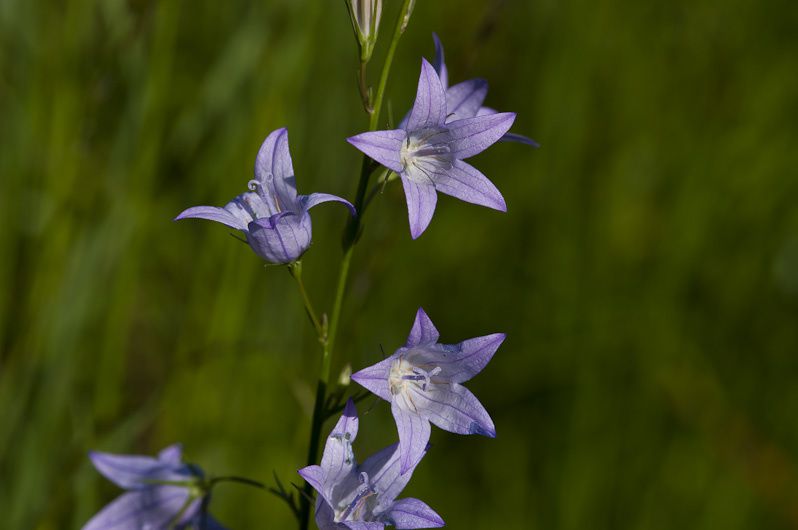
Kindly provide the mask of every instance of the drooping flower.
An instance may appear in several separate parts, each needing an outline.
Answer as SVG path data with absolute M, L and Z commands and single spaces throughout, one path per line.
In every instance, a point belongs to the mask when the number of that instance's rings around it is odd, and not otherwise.
M 412 498 L 396 499 L 409 481 L 415 467 L 426 450 L 421 451 L 404 473 L 400 473 L 399 451 L 396 443 L 372 455 L 360 465 L 356 461 L 352 446 L 358 431 L 358 419 L 355 404 L 349 399 L 341 417 L 327 439 L 320 465 L 312 465 L 299 470 L 299 474 L 318 492 L 316 507 L 316 522 L 321 530 L 345 529 L 356 530 L 379 530 L 390 524 L 399 529 L 435 528 L 445 526 L 441 517 L 422 501 Z
M 222 208 L 209 206 L 200 206 L 189 208 L 178 215 L 175 220 L 197 218 L 214 221 L 244 232 L 247 241 L 256 254 L 268 262 L 279 264 L 285 264 L 298 260 L 311 244 L 312 236 L 311 220 L 308 210 L 318 204 L 334 200 L 343 204 L 355 215 L 355 208 L 347 201 L 334 195 L 323 193 L 313 193 L 309 195 L 298 195 L 288 142 L 288 133 L 284 127 L 268 135 L 257 154 L 255 165 L 255 178 L 249 182 L 249 191 L 238 196 Z
M 82 530 L 165 530 L 172 528 L 179 530 L 225 530 L 222 526 L 200 509 L 207 494 L 203 485 L 204 475 L 198 467 L 182 462 L 182 449 L 178 443 L 162 450 L 156 458 L 134 455 L 119 455 L 92 451 L 89 456 L 96 469 L 107 478 L 122 488 L 128 491 L 106 506 L 84 526 Z
M 389 357 L 352 375 L 351 379 L 390 403 L 398 430 L 402 474 L 408 471 L 423 453 L 430 437 L 430 422 L 447 431 L 459 434 L 479 434 L 490 437 L 497 436 L 492 419 L 479 401 L 462 383 L 469 380 L 485 367 L 504 340 L 506 335 L 500 333 L 469 339 L 454 345 L 438 343 L 439 333 L 423 309 L 419 309 L 406 344 Z
M 448 115 L 447 122 L 477 116 L 491 115 L 498 113 L 495 109 L 483 106 L 488 90 L 488 83 L 483 79 L 472 79 L 450 86 L 448 84 L 448 71 L 445 61 L 443 46 L 437 34 L 433 32 L 433 38 L 435 46 L 435 58 L 433 65 L 440 78 L 446 93 Z M 534 140 L 523 135 L 507 132 L 501 137 L 499 141 L 513 141 L 522 143 L 538 148 L 539 144 Z
M 367 132 L 352 137 L 347 140 L 364 153 L 400 176 L 407 200 L 411 234 L 414 239 L 420 236 L 427 227 L 435 211 L 438 191 L 468 202 L 506 212 L 505 201 L 498 189 L 478 170 L 463 160 L 481 152 L 501 138 L 511 126 L 515 118 L 514 113 L 500 113 L 447 122 L 447 105 L 445 92 L 439 76 L 426 59 L 422 59 L 422 66 L 415 103 L 402 129 Z

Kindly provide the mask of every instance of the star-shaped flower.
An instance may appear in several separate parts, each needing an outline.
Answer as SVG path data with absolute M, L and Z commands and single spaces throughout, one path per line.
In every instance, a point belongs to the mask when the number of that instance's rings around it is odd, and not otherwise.
M 408 472 L 423 454 L 430 436 L 430 422 L 447 431 L 459 434 L 479 434 L 494 438 L 496 434 L 492 419 L 477 398 L 461 384 L 473 377 L 485 367 L 504 340 L 506 335 L 500 333 L 474 338 L 452 345 L 438 343 L 439 333 L 423 309 L 419 309 L 405 346 L 398 349 L 393 355 L 374 365 L 353 374 L 351 378 L 370 391 L 389 402 L 397 425 L 402 473 Z
M 420 236 L 429 224 L 434 213 L 439 192 L 476 204 L 506 212 L 505 201 L 498 189 L 478 170 L 463 160 L 481 152 L 501 138 L 509 129 L 515 118 L 515 113 L 498 113 L 448 121 L 447 96 L 438 74 L 429 62 L 422 58 L 422 66 L 415 103 L 406 121 L 400 129 L 368 132 L 351 137 L 347 140 L 364 153 L 401 177 L 407 201 L 411 233 L 414 239 Z
M 284 127 L 268 135 L 258 153 L 255 165 L 255 178 L 249 182 L 249 191 L 238 196 L 222 208 L 209 206 L 200 206 L 189 208 L 178 215 L 175 220 L 190 218 L 199 218 L 214 221 L 244 232 L 248 243 L 258 256 L 271 263 L 284 264 L 298 260 L 311 244 L 311 220 L 308 210 L 318 204 L 334 200 L 343 204 L 355 215 L 355 208 L 347 201 L 334 195 L 322 193 L 313 193 L 309 195 L 298 195 L 288 142 L 288 133 Z
M 320 466 L 315 464 L 299 470 L 299 474 L 319 493 L 316 505 L 316 522 L 321 530 L 379 530 L 390 524 L 400 529 L 438 528 L 445 525 L 441 517 L 422 501 L 412 498 L 395 499 L 409 482 L 413 470 L 424 454 L 423 450 L 401 475 L 397 443 L 389 446 L 368 458 L 360 466 L 356 462 L 352 446 L 358 431 L 357 411 L 353 402 L 348 400 L 342 415 L 327 440 Z
M 443 46 L 437 34 L 433 33 L 433 38 L 435 46 L 435 58 L 433 65 L 440 78 L 446 93 L 447 109 L 449 113 L 446 122 L 477 116 L 496 114 L 496 110 L 489 107 L 483 106 L 488 90 L 488 83 L 483 79 L 472 79 L 450 86 L 448 84 L 448 70 L 445 63 Z M 535 141 L 525 136 L 508 132 L 501 137 L 499 141 L 513 141 L 522 143 L 538 148 L 539 144 Z
M 118 455 L 100 452 L 91 452 L 89 456 L 96 469 L 107 478 L 122 488 L 128 491 L 106 506 L 84 526 L 82 530 L 164 530 L 171 528 L 182 530 L 196 529 L 225 530 L 220 524 L 199 510 L 206 494 L 202 486 L 203 472 L 195 466 L 183 463 L 181 446 L 176 444 L 163 449 L 156 458 L 134 455 Z

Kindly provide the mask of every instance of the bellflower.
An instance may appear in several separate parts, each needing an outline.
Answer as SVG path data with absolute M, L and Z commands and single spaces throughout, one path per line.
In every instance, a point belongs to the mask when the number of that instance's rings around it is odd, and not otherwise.
M 496 110 L 489 107 L 483 106 L 488 90 L 488 83 L 483 79 L 472 79 L 450 86 L 448 84 L 448 70 L 445 63 L 443 46 L 437 34 L 433 33 L 433 38 L 435 46 L 435 58 L 433 65 L 441 80 L 443 87 L 446 91 L 446 97 L 448 114 L 447 122 L 477 116 L 496 114 Z M 535 141 L 525 136 L 508 132 L 501 137 L 499 141 L 513 141 L 522 143 L 538 148 L 539 144 Z
M 461 384 L 473 377 L 485 367 L 504 340 L 506 335 L 500 333 L 469 339 L 454 345 L 438 343 L 439 333 L 423 309 L 419 309 L 406 344 L 389 357 L 352 375 L 351 379 L 391 404 L 399 435 L 399 447 L 402 473 L 408 472 L 425 451 L 430 435 L 430 422 L 447 431 L 459 434 L 479 434 L 495 438 L 495 427 L 488 413 L 474 395 Z
M 321 530 L 379 530 L 390 524 L 400 529 L 435 528 L 445 526 L 441 517 L 422 501 L 412 498 L 396 499 L 409 480 L 424 451 L 420 452 L 417 457 L 401 475 L 397 444 L 393 444 L 370 457 L 361 464 L 357 464 L 352 447 L 358 431 L 357 411 L 353 402 L 349 399 L 341 417 L 327 439 L 320 465 L 312 465 L 299 470 L 299 474 L 318 492 L 316 507 L 316 522 Z
M 308 210 L 319 203 L 334 201 L 344 204 L 354 216 L 355 209 L 348 201 L 333 195 L 322 193 L 313 193 L 309 195 L 298 195 L 288 142 L 288 133 L 284 127 L 268 135 L 258 152 L 255 165 L 255 178 L 249 182 L 249 191 L 238 196 L 222 208 L 209 206 L 192 207 L 179 214 L 175 219 L 196 218 L 211 220 L 241 231 L 245 234 L 247 242 L 258 256 L 271 263 L 286 264 L 298 260 L 311 244 L 311 220 Z
M 198 529 L 225 530 L 220 524 L 201 512 L 200 507 L 206 494 L 202 486 L 203 474 L 198 467 L 182 463 L 182 451 L 179 443 L 163 449 L 156 458 L 133 455 L 118 455 L 92 451 L 89 456 L 96 469 L 107 478 L 122 488 L 128 491 L 106 506 L 84 526 L 82 530 L 165 530 L 172 527 L 181 530 Z
M 447 96 L 439 75 L 428 61 L 422 58 L 422 66 L 415 103 L 406 121 L 400 129 L 368 132 L 351 137 L 348 141 L 371 158 L 398 174 L 401 178 L 407 201 L 411 233 L 414 239 L 420 236 L 429 224 L 434 213 L 439 192 L 476 204 L 506 212 L 505 201 L 498 189 L 478 170 L 463 160 L 481 152 L 501 138 L 510 128 L 515 118 L 515 113 L 498 113 L 448 121 Z

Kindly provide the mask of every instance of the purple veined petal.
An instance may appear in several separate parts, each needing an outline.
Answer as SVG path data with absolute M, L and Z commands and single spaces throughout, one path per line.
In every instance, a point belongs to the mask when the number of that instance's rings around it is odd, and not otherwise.
M 175 466 L 182 466 L 182 444 L 176 443 L 169 446 L 160 451 L 158 455 L 158 460 L 165 463 Z
M 208 514 L 204 514 L 204 521 L 202 513 L 194 516 L 193 520 L 189 522 L 185 525 L 177 528 L 177 530 L 228 530 L 223 526 L 215 518 Z
M 435 188 L 432 184 L 425 184 L 417 183 L 407 178 L 401 178 L 404 189 L 408 208 L 408 215 L 411 235 L 413 239 L 417 239 L 427 228 L 433 216 L 437 201 L 437 194 Z
M 499 139 L 499 141 L 506 142 L 512 142 L 521 143 L 536 148 L 540 148 L 540 144 L 536 141 L 531 138 L 518 134 L 508 132 Z
M 398 530 L 409 529 L 421 529 L 442 527 L 446 524 L 441 517 L 425 503 L 415 498 L 405 498 L 395 502 L 385 516 Z
M 497 114 L 499 112 L 495 109 L 490 107 L 484 106 L 478 110 L 478 111 L 476 115 L 481 116 Z
M 415 102 L 406 125 L 406 130 L 410 131 L 443 125 L 446 117 L 446 96 L 441 80 L 433 67 L 426 59 L 422 59 L 422 65 Z
M 431 430 L 429 421 L 415 412 L 406 409 L 394 399 L 391 408 L 397 427 L 399 438 L 400 460 L 400 474 L 404 474 L 412 470 L 419 462 L 425 453 L 429 439 Z
M 323 469 L 318 465 L 310 465 L 298 470 L 298 474 L 322 496 L 324 495 L 323 487 L 325 475 Z
M 448 123 L 467 118 L 475 117 L 480 109 L 488 91 L 488 82 L 482 79 L 471 79 L 457 84 L 446 90 L 447 110 L 448 111 L 446 122 Z
M 435 70 L 438 74 L 444 89 L 448 88 L 448 70 L 445 63 L 444 50 L 443 46 L 437 34 L 433 32 L 433 37 L 435 48 L 435 59 L 433 65 Z
M 385 524 L 381 522 L 352 521 L 345 521 L 340 524 L 352 530 L 380 530 L 385 528 Z
M 237 196 L 225 205 L 224 209 L 240 220 L 243 224 L 245 232 L 249 223 L 258 219 L 268 218 L 278 213 L 273 205 L 268 204 L 261 195 L 255 192 L 249 191 Z M 270 202 L 273 199 L 269 198 Z
M 372 485 L 378 493 L 377 503 L 373 513 L 380 513 L 388 510 L 395 500 L 411 479 L 415 466 L 401 475 L 401 470 L 399 444 L 397 443 L 383 449 L 371 456 L 360 466 L 360 470 L 368 474 Z
M 347 141 L 359 150 L 380 164 L 398 173 L 405 169 L 401 159 L 401 151 L 403 142 L 407 139 L 407 132 L 403 129 L 394 129 L 396 130 L 375 131 L 362 133 L 347 139 Z
M 357 436 L 359 422 L 356 408 L 353 401 L 349 399 L 346 404 L 342 415 L 328 436 L 326 441 L 320 466 L 323 474 L 322 490 L 317 490 L 332 504 L 337 503 L 339 494 L 344 497 L 350 491 L 354 491 L 358 484 L 355 471 L 357 464 L 353 449 L 353 444 Z
M 105 507 L 88 522 L 81 530 L 139 530 L 143 528 L 161 529 L 166 527 L 177 515 L 189 499 L 189 489 L 172 486 L 161 486 L 139 491 L 128 492 L 120 496 Z
M 423 308 L 419 308 L 405 346 L 410 348 L 420 344 L 435 343 L 439 338 L 439 332 Z
M 352 374 L 351 379 L 381 398 L 387 401 L 391 401 L 392 399 L 388 382 L 388 377 L 391 366 L 395 358 L 395 354 L 373 365 Z
M 319 530 L 338 530 L 342 527 L 337 523 L 334 520 L 335 515 L 333 510 L 327 502 L 320 495 L 316 501 L 315 520 Z
M 120 455 L 94 451 L 89 453 L 89 457 L 97 471 L 123 489 L 144 489 L 152 487 L 151 480 L 185 480 L 189 477 L 179 472 L 181 467 L 151 457 L 134 455 Z
M 279 209 L 283 211 L 294 211 L 297 194 L 295 177 L 288 142 L 288 132 L 286 128 L 280 128 L 269 134 L 262 144 L 256 157 L 255 168 L 255 178 L 264 188 L 264 192 L 269 195 L 276 195 Z
M 331 194 L 323 193 L 313 193 L 308 195 L 299 196 L 299 202 L 302 210 L 306 211 L 321 203 L 332 201 L 342 203 L 350 212 L 353 216 L 356 215 L 356 211 L 353 205 L 348 201 L 340 197 Z
M 515 119 L 515 113 L 497 113 L 488 115 L 457 120 L 447 124 L 450 137 L 450 144 L 452 155 L 459 159 L 465 159 L 480 153 L 499 140 L 511 127 Z
M 413 401 L 429 421 L 444 430 L 458 434 L 478 434 L 493 438 L 496 436 L 494 423 L 485 409 L 475 396 L 465 387 L 456 383 L 446 384 L 446 383 L 430 385 L 426 392 L 413 390 Z
M 295 261 L 300 258 L 309 247 L 312 240 L 312 228 L 310 216 L 306 212 L 296 215 L 290 212 L 284 212 L 268 218 L 259 219 L 250 223 L 246 234 L 248 242 L 258 256 L 269 262 L 277 264 L 285 264 Z
M 208 220 L 220 223 L 232 228 L 239 230 L 246 230 L 246 223 L 228 211 L 223 208 L 208 206 L 197 206 L 186 209 L 182 212 L 174 219 L 175 221 L 190 218 L 195 218 Z
M 466 202 L 483 206 L 503 212 L 507 211 L 506 203 L 502 195 L 493 183 L 478 170 L 469 164 L 461 160 L 454 160 L 452 167 L 448 170 L 436 172 L 434 179 L 437 191 L 457 198 Z
M 453 383 L 462 383 L 469 380 L 484 369 L 507 336 L 503 332 L 490 335 L 469 339 L 452 346 L 446 345 L 439 351 L 432 349 L 420 352 L 419 355 L 424 358 L 425 363 L 442 368 L 439 377 Z

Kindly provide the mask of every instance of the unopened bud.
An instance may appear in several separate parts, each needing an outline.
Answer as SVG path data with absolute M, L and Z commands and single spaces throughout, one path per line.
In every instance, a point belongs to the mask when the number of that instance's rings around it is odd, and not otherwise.
M 369 62 L 377 39 L 380 20 L 382 12 L 382 0 L 346 0 L 354 30 L 360 49 L 362 62 Z

